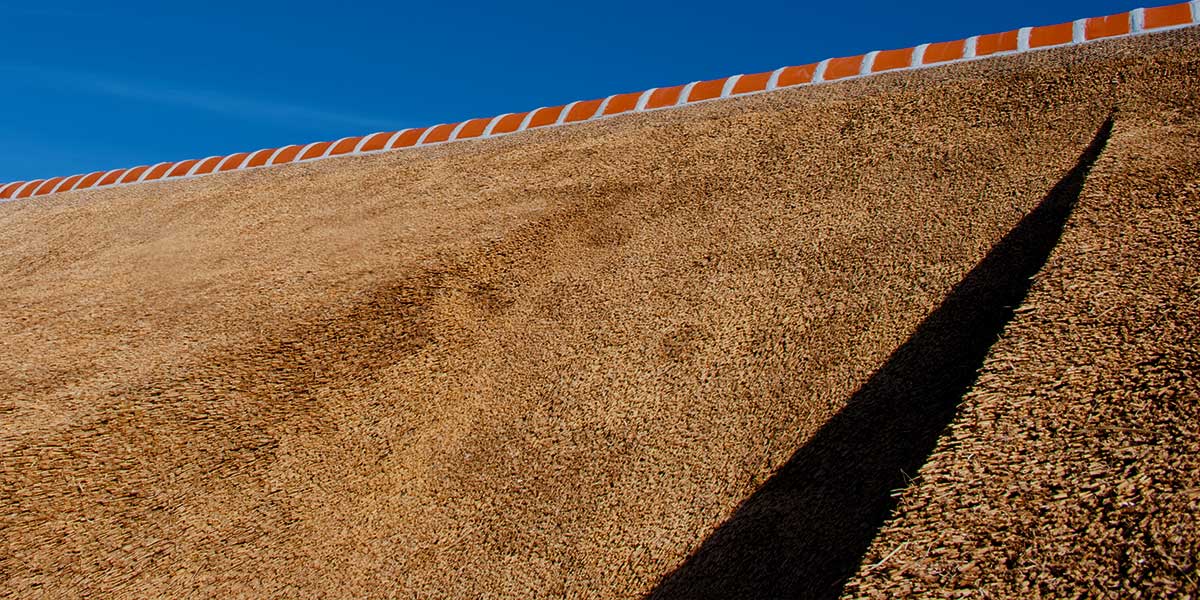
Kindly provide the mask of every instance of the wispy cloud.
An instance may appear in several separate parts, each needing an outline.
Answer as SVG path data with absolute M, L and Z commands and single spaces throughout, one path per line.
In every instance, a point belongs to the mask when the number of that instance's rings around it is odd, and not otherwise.
M 286 124 L 345 126 L 368 129 L 396 128 L 396 121 L 363 115 L 324 109 L 287 102 L 243 96 L 214 91 L 182 88 L 158 82 L 125 80 L 72 71 L 49 68 L 0 65 L 0 72 L 6 72 L 53 87 L 66 88 L 74 91 L 220 114 L 244 120 L 255 120 Z
M 45 17 L 68 18 L 86 18 L 98 15 L 100 13 L 72 8 L 37 6 L 13 6 L 5 4 L 0 6 L 0 16 L 9 17 Z
M 12 9 L 7 8 L 0 10 L 0 14 L 11 17 L 43 17 L 66 18 L 88 18 L 99 14 L 67 9 L 45 8 L 20 8 Z

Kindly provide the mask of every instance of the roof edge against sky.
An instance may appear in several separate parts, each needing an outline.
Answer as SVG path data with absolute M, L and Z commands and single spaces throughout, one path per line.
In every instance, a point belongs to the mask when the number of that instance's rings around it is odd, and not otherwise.
M 627 113 L 669 109 L 701 102 L 773 91 L 779 89 L 867 77 L 881 73 L 921 69 L 937 66 L 1193 26 L 1200 24 L 1200 0 L 1139 9 L 1107 16 L 1084 18 L 1061 24 L 1020 28 L 1007 32 L 978 35 L 961 40 L 924 44 L 911 48 L 869 52 L 856 56 L 832 58 L 801 66 L 787 66 L 768 72 L 740 75 L 642 91 L 616 94 L 603 98 L 466 121 L 317 142 L 211 157 L 43 179 L 0 183 L 0 202 L 99 187 L 131 185 L 165 179 L 182 179 L 228 171 L 254 169 L 349 155 L 368 154 L 475 139 L 496 137 L 533 129 L 592 121 Z

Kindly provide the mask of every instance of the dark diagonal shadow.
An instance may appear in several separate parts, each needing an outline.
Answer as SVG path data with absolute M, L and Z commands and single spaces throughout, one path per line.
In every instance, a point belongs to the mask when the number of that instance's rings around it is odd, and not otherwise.
M 906 474 L 914 475 L 931 453 L 939 436 L 953 418 L 962 397 L 971 386 L 987 352 L 1028 292 L 1030 280 L 1042 267 L 1057 243 L 1091 166 L 1103 149 L 1112 129 L 1112 118 L 1105 122 L 1074 168 L 956 285 L 945 300 L 889 358 L 830 421 L 724 523 L 677 570 L 665 577 L 650 595 L 650 599 L 837 598 L 846 580 L 855 573 L 872 539 L 896 505 L 891 491 L 905 486 Z

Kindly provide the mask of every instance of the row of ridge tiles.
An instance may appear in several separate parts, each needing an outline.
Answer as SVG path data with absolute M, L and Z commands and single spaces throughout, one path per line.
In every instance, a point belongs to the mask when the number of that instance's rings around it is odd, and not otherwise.
M 650 110 L 763 91 L 990 56 L 1072 44 L 1200 23 L 1200 0 L 1133 11 L 1114 15 L 1082 19 L 1057 25 L 1034 27 L 897 50 L 877 51 L 851 57 L 835 58 L 801 66 L 791 66 L 768 72 L 697 82 L 685 85 L 610 96 L 605 98 L 462 122 L 315 143 L 220 156 L 24 182 L 0 184 L 0 201 L 90 188 L 209 174 L 345 155 L 368 153 L 513 133 L 522 130 L 591 120 L 633 111 Z

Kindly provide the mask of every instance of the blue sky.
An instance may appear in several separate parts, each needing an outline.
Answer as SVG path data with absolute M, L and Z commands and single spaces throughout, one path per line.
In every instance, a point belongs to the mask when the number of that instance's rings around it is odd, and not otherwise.
M 1134 0 L 1066 0 L 967 2 L 961 0 L 824 2 L 599 2 L 321 2 L 260 0 L 199 2 L 0 0 L 0 79 L 0 183 L 223 154 L 473 118 L 740 73 L 756 72 L 838 56 L 1125 11 L 1147 3 Z

